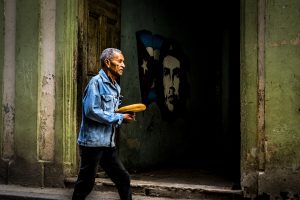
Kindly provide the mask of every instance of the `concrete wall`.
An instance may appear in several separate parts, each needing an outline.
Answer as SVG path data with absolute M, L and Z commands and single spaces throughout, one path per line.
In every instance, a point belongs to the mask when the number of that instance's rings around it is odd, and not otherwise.
M 258 1 L 258 4 L 252 1 L 244 1 L 242 8 L 243 21 L 242 32 L 243 36 L 241 49 L 242 55 L 241 75 L 242 107 L 242 152 L 243 184 L 247 191 L 255 193 L 255 186 L 258 194 L 268 196 L 272 199 L 279 198 L 291 198 L 299 196 L 299 179 L 300 159 L 299 152 L 300 141 L 299 128 L 299 105 L 300 99 L 299 92 L 300 86 L 299 72 L 300 74 L 299 65 L 300 61 L 299 54 L 299 36 L 300 28 L 299 24 L 300 16 L 300 2 L 296 0 L 280 1 L 282 0 L 269 0 L 265 1 Z M 263 65 L 264 71 L 264 86 L 265 94 L 264 99 L 265 109 L 263 115 L 260 115 L 260 110 L 256 109 L 260 100 L 257 96 L 258 86 L 256 81 L 260 79 L 257 74 L 259 70 L 258 53 L 259 45 L 264 49 Z M 263 116 L 264 124 L 264 129 L 261 133 L 259 129 L 260 120 L 259 116 Z M 265 24 L 265 29 L 261 32 L 259 37 L 257 27 L 263 23 Z M 257 17 L 261 14 L 265 15 L 265 22 L 262 20 L 257 23 Z M 257 40 L 264 36 L 264 42 L 261 46 Z
M 242 167 L 241 180 L 243 187 L 244 185 L 245 194 L 251 193 L 255 194 L 257 189 L 257 175 L 256 171 L 257 167 L 257 136 L 256 132 L 257 108 L 257 55 L 257 48 L 258 44 L 257 39 L 257 1 L 241 1 L 241 65 L 241 84 L 240 82 L 241 94 L 241 169 Z
M 299 172 L 300 168 L 300 114 L 299 110 L 300 94 L 300 71 L 299 67 L 300 61 L 300 27 L 299 23 L 300 17 L 300 2 L 295 0 L 288 1 L 267 1 L 266 10 L 266 55 L 265 59 L 266 67 L 266 163 L 266 170 L 261 182 L 265 182 L 260 187 L 260 191 L 269 192 L 279 191 L 284 192 L 292 192 L 288 195 L 296 194 L 300 195 L 300 176 Z M 277 180 L 271 188 L 267 183 L 270 178 Z
M 76 136 L 74 132 L 76 120 L 69 121 L 75 117 L 74 106 L 76 101 L 72 95 L 76 95 L 73 85 L 73 73 L 76 44 L 76 26 L 77 2 L 73 0 L 61 2 L 44 0 L 13 1 L 1 1 L 1 39 L 1 93 L 2 107 L 1 112 L 2 116 L 0 134 L 1 142 L 0 181 L 4 183 L 35 185 L 41 186 L 50 185 L 62 186 L 64 175 L 71 173 L 75 166 L 69 163 L 75 163 L 75 140 Z
M 40 68 L 39 61 L 39 2 L 32 0 L 30 2 L 20 1 L 16 5 L 16 69 L 19 69 L 16 71 L 15 106 L 15 123 L 14 142 L 15 148 L 14 157 L 9 168 L 9 176 L 13 178 L 9 180 L 17 183 L 22 182 L 22 180 L 30 179 L 34 182 L 39 182 L 39 178 L 41 175 L 40 165 L 37 161 L 37 135 L 38 127 L 37 123 L 38 117 L 38 101 L 39 97 L 38 88 L 39 72 Z

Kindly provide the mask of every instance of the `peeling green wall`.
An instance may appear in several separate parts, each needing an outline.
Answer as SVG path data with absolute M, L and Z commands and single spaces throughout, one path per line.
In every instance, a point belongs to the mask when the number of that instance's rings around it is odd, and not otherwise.
M 266 39 L 265 46 L 265 72 L 266 82 L 265 89 L 266 93 L 265 106 L 266 111 L 265 118 L 265 131 L 266 139 L 265 143 L 266 149 L 266 164 L 265 171 L 259 175 L 258 182 L 259 189 L 257 194 L 268 194 L 271 199 L 280 198 L 284 192 L 291 197 L 299 194 L 300 188 L 300 115 L 299 109 L 300 101 L 300 23 L 300 2 L 297 0 L 266 0 L 266 31 L 265 35 Z
M 263 34 L 265 38 L 264 48 L 265 90 L 265 109 L 264 116 L 265 128 L 264 132 L 265 138 L 261 141 L 264 145 L 264 166 L 259 168 L 257 164 L 258 159 L 257 154 L 258 150 L 257 123 L 259 119 L 257 113 L 257 96 L 258 42 L 257 18 L 258 16 L 258 1 L 244 0 L 241 7 L 241 117 L 242 147 L 241 161 L 242 175 L 241 180 L 245 195 L 261 195 L 263 194 L 271 199 L 284 198 L 283 194 L 291 197 L 299 194 L 300 149 L 300 114 L 299 110 L 300 100 L 300 27 L 299 23 L 300 19 L 300 2 L 297 0 L 266 0 L 264 12 L 265 18 L 265 29 Z
M 78 0 L 67 0 L 65 1 L 57 1 L 57 17 L 56 30 L 56 115 L 55 124 L 56 128 L 55 137 L 55 160 L 64 166 L 64 175 L 70 176 L 77 173 L 76 146 L 77 146 L 76 142 L 77 138 L 76 127 L 76 84 L 77 44 L 77 32 Z
M 291 168 L 300 170 L 300 81 L 300 1 L 296 0 L 278 0 L 276 1 L 267 1 L 266 20 L 267 25 L 266 38 L 266 122 L 267 150 L 268 168 Z
M 256 144 L 257 138 L 256 134 L 257 96 L 257 6 L 256 1 L 248 0 L 250 1 L 242 1 L 241 8 L 241 66 L 240 84 L 241 106 L 241 161 L 241 165 L 244 170 L 248 168 L 252 169 L 256 169 Z
M 75 68 L 77 55 L 77 14 L 78 4 L 77 0 L 56 1 L 51 5 L 55 5 L 56 19 L 55 27 L 52 26 L 52 31 L 56 31 L 55 38 L 55 61 L 53 56 L 51 62 L 55 62 L 55 73 L 51 77 L 55 83 L 55 131 L 54 136 L 55 142 L 51 142 L 51 148 L 55 149 L 54 159 L 45 161 L 39 159 L 39 143 L 38 139 L 40 134 L 39 124 L 40 114 L 40 101 L 43 96 L 39 87 L 42 83 L 41 74 L 41 45 L 46 39 L 41 37 L 40 31 L 41 15 L 41 6 L 39 0 L 17 0 L 16 5 L 16 60 L 15 73 L 16 77 L 15 88 L 15 130 L 11 137 L 14 139 L 14 153 L 11 160 L 0 159 L 0 180 L 6 183 L 26 185 L 45 186 L 53 186 L 64 187 L 64 176 L 68 176 L 76 174 L 76 136 L 76 72 Z M 4 22 L 0 24 L 1 31 L 0 38 L 0 75 L 2 78 L 3 73 L 4 51 Z M 4 18 L 4 10 L 3 5 L 5 1 L 1 1 L 0 6 L 1 15 L 0 20 L 3 22 Z M 3 141 L 3 121 L 2 119 L 0 124 L 1 132 L 1 144 Z M 1 83 L 0 95 L 3 101 L 3 80 Z M 47 21 L 44 25 L 47 27 Z
M 38 87 L 39 63 L 39 1 L 35 0 L 23 1 L 21 0 L 16 2 L 16 9 L 17 13 L 16 18 L 16 82 L 15 117 L 15 132 L 14 136 L 15 146 L 15 153 L 16 159 L 10 170 L 11 174 L 11 181 L 18 183 L 26 179 L 38 182 L 41 172 L 37 163 L 37 132 L 38 102 Z
M 37 142 L 37 119 L 38 115 L 37 111 L 38 89 L 39 61 L 39 0 L 22 0 L 17 2 L 16 44 L 16 99 L 15 138 L 16 155 L 30 162 L 35 162 L 37 158 L 36 152 Z
M 255 195 L 257 192 L 257 166 L 258 168 L 257 159 L 257 75 L 258 43 L 257 36 L 258 38 L 257 1 L 247 0 L 241 0 L 241 7 L 240 12 L 241 26 L 240 35 L 241 33 L 240 56 L 240 79 L 241 121 L 240 125 L 241 133 L 241 185 L 246 195 Z

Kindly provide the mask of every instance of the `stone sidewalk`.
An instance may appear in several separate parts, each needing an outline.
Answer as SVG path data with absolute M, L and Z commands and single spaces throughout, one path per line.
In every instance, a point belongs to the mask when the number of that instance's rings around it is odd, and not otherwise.
M 214 200 L 240 200 L 244 199 L 242 190 L 238 189 L 233 189 L 233 182 L 219 175 L 205 171 L 198 170 L 160 170 L 150 171 L 143 173 L 135 173 L 131 174 L 131 184 L 133 195 L 133 200 L 170 200 L 174 199 L 181 200 L 193 199 Z M 65 188 L 37 188 L 14 185 L 0 185 L 0 200 L 17 200 L 21 199 L 40 200 L 64 200 L 71 199 L 73 188 L 77 177 L 70 177 L 65 179 Z M 88 200 L 118 200 L 119 198 L 116 188 L 109 178 L 103 174 L 100 173 L 96 179 L 94 189 L 87 199 Z
M 217 200 L 221 199 L 226 200 L 242 200 L 242 190 L 234 190 L 229 187 L 223 186 L 218 186 L 198 184 L 180 183 L 172 179 L 170 180 L 162 179 L 158 180 L 154 179 L 153 180 L 149 180 L 145 179 L 131 179 L 131 185 L 133 194 L 139 195 L 138 199 L 142 197 L 162 198 L 169 199 L 196 199 Z M 116 188 L 110 179 L 106 178 L 96 178 L 94 190 L 97 191 L 105 191 L 116 192 Z M 76 178 L 69 178 L 65 180 L 67 188 L 73 188 Z
M 28 187 L 17 185 L 6 185 L 0 184 L 0 199 L 3 200 L 71 200 L 72 190 L 71 188 L 44 188 Z M 101 191 L 93 190 L 86 200 L 119 200 L 119 196 L 116 192 L 108 191 Z M 170 198 L 150 197 L 149 196 L 133 195 L 133 200 L 171 200 Z

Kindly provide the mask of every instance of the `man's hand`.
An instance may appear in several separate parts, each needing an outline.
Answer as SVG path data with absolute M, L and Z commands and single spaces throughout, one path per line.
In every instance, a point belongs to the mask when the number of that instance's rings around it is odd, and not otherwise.
M 123 116 L 123 120 L 125 123 L 129 123 L 133 121 L 135 121 L 135 113 L 124 113 Z

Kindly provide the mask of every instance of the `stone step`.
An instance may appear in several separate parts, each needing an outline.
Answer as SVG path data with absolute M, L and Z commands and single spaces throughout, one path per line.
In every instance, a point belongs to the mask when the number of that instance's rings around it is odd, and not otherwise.
M 151 197 L 163 197 L 177 199 L 201 199 L 218 200 L 222 199 L 227 200 L 239 200 L 244 199 L 242 190 L 234 190 L 228 187 L 214 186 L 207 185 L 189 184 L 171 182 L 155 181 L 143 180 L 139 180 L 131 179 L 132 192 L 135 194 L 147 196 Z M 116 191 L 114 184 L 109 178 L 96 178 L 94 190 L 101 191 Z M 70 178 L 66 178 L 65 181 L 66 187 L 73 187 L 76 180 L 75 176 Z

